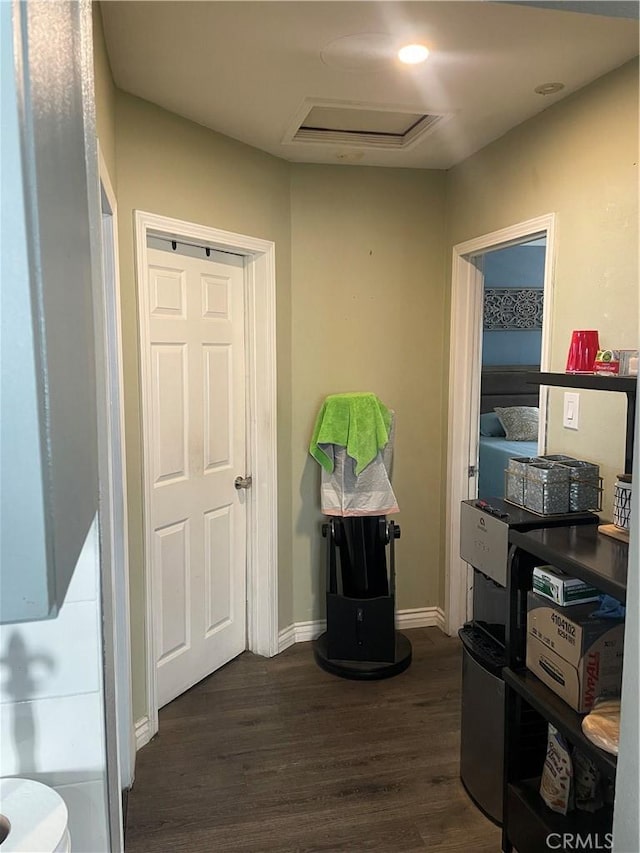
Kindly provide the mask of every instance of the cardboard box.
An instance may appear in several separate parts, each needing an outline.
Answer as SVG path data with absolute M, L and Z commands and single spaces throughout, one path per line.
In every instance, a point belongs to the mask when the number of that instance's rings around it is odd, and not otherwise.
M 538 678 L 579 713 L 589 712 L 598 696 L 619 694 L 621 688 L 624 627 L 624 620 L 591 618 L 594 607 L 593 603 L 576 605 L 569 608 L 563 608 L 530 591 L 527 598 L 527 632 L 526 665 Z
M 573 578 L 548 565 L 534 567 L 533 574 L 533 591 L 539 595 L 549 599 L 563 607 L 576 605 L 582 603 L 597 601 L 599 597 L 599 590 L 579 579 Z
M 597 374 L 619 374 L 619 362 L 620 354 L 618 350 L 598 350 L 594 363 L 594 372 Z

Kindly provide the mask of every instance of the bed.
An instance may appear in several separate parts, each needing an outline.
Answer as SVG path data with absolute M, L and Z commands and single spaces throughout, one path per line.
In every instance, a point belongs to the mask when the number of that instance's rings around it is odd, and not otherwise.
M 518 365 L 516 366 L 497 366 L 485 367 L 482 372 L 480 409 L 481 415 L 492 413 L 496 407 L 510 408 L 520 406 L 537 407 L 539 403 L 538 388 L 526 382 L 526 374 L 539 371 L 539 365 Z M 479 439 L 479 469 L 478 494 L 479 498 L 504 497 L 504 471 L 511 456 L 534 456 L 538 454 L 538 441 L 516 441 L 507 439 L 504 435 L 481 435 Z

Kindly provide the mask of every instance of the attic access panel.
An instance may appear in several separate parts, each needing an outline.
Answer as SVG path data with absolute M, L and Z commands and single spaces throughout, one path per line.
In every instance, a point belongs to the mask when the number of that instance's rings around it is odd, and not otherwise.
M 445 117 L 443 113 L 429 113 L 368 105 L 324 103 L 316 102 L 310 105 L 306 102 L 301 119 L 299 114 L 293 132 L 284 142 L 309 142 L 342 145 L 356 145 L 363 148 L 407 149 L 413 145 Z

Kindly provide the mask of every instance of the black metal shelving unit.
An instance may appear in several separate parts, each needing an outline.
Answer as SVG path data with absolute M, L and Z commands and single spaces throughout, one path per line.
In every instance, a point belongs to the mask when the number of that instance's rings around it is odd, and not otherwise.
M 525 699 L 529 705 L 553 725 L 570 741 L 588 755 L 604 774 L 608 776 L 615 775 L 617 763 L 616 756 L 598 748 L 582 732 L 581 723 L 584 716 L 576 712 L 536 677 L 533 673 L 526 671 L 515 672 L 507 668 L 503 673 L 505 682 Z
M 563 851 L 569 849 L 561 842 L 567 835 L 570 839 L 585 838 L 600 839 L 601 849 L 606 849 L 606 837 L 611 831 L 613 819 L 613 811 L 611 807 L 605 807 L 593 814 L 586 812 L 571 812 L 565 816 L 554 812 L 547 808 L 538 793 L 540 781 L 537 777 L 516 782 L 508 786 L 508 808 L 513 824 L 512 844 L 518 852 L 531 851 L 538 853 L 552 849 Z
M 597 525 L 581 525 L 562 527 L 553 527 L 524 532 L 511 530 L 509 542 L 537 558 L 538 563 L 551 564 L 572 577 L 579 578 L 621 601 L 626 601 L 626 589 L 628 550 L 628 543 L 598 533 Z
M 504 819 L 502 849 L 507 853 L 515 849 L 520 853 L 537 853 L 548 848 L 546 840 L 550 834 L 557 833 L 559 838 L 579 834 L 597 836 L 604 842 L 606 834 L 612 832 L 613 808 L 605 807 L 593 814 L 576 810 L 564 816 L 550 810 L 538 794 L 540 777 L 531 768 L 541 773 L 546 751 L 546 724 L 551 723 L 575 746 L 588 755 L 607 779 L 615 779 L 617 757 L 598 748 L 583 735 L 581 724 L 584 715 L 577 713 L 524 666 L 526 642 L 526 593 L 531 589 L 533 566 L 542 562 L 551 564 L 589 583 L 623 601 L 626 597 L 626 583 L 628 544 L 600 535 L 594 525 L 560 527 L 526 532 L 510 531 L 511 552 L 508 582 L 509 614 L 507 628 L 507 666 L 503 671 L 506 699 Z
M 629 376 L 590 374 L 544 372 L 533 372 L 527 375 L 526 381 L 531 384 L 569 387 L 589 390 L 622 391 L 635 396 L 636 392 L 635 388 L 637 381 L 637 376 Z
M 542 372 L 528 374 L 526 380 L 529 384 L 571 388 L 625 393 L 627 397 L 626 431 L 625 446 L 625 473 L 630 474 L 632 469 L 637 383 L 637 376 L 628 376 Z

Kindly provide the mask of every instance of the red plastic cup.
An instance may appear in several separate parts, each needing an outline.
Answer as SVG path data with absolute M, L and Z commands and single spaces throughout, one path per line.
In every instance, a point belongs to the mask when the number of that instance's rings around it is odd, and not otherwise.
M 599 347 L 599 336 L 597 330 L 578 330 L 572 332 L 572 336 L 567 359 L 566 370 L 567 373 L 593 373 L 595 360 Z

